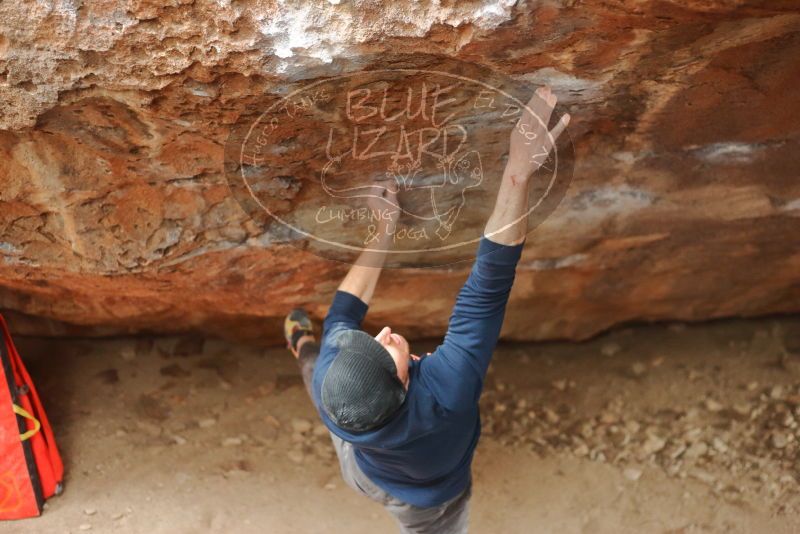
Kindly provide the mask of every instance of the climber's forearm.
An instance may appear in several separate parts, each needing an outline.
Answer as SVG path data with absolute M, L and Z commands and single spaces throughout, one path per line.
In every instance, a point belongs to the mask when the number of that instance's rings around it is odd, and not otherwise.
M 509 157 L 500 186 L 494 210 L 487 223 L 484 233 L 489 240 L 502 245 L 517 245 L 524 242 L 527 232 L 528 198 L 529 183 L 531 176 L 546 160 L 555 145 L 556 141 L 569 122 L 570 118 L 569 114 L 564 114 L 552 129 L 548 127 L 557 99 L 549 87 L 545 86 L 538 89 L 524 108 L 518 121 L 512 130 L 510 137 Z
M 528 196 L 530 176 L 529 171 L 519 167 L 509 162 L 504 171 L 494 209 L 485 227 L 484 235 L 494 242 L 505 245 L 516 245 L 521 243 L 525 240 L 527 229 Z
M 379 233 L 376 240 L 368 245 L 369 248 L 363 251 L 348 272 L 338 289 L 354 295 L 367 304 L 370 302 L 382 270 L 387 254 L 387 250 L 391 243 L 391 235 L 388 231 L 386 225 L 381 225 L 378 231 Z

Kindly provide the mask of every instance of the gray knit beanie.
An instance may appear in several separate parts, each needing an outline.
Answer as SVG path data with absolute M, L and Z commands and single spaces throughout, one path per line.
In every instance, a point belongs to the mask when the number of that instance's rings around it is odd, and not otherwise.
M 405 388 L 398 377 L 395 363 L 388 351 L 374 338 L 361 330 L 347 330 L 338 335 L 335 342 L 339 350 L 324 377 L 321 389 L 321 404 L 328 417 L 338 426 L 345 430 L 359 432 L 377 428 L 387 421 L 404 402 L 406 393 Z

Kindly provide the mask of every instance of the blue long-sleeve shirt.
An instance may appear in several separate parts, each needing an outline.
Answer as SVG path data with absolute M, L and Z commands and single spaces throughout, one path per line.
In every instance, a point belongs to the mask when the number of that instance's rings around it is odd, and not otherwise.
M 321 383 L 337 352 L 333 339 L 338 332 L 348 329 L 359 329 L 368 309 L 367 304 L 348 292 L 338 291 L 324 321 L 322 342 L 312 381 L 313 400 L 325 425 L 335 434 L 354 445 L 355 458 L 362 471 L 377 485 L 393 496 L 414 506 L 425 507 L 437 506 L 460 494 L 470 482 L 472 457 L 480 435 L 480 419 L 478 403 L 484 380 L 503 322 L 506 305 L 523 245 L 511 246 L 500 245 L 483 236 L 471 272 L 456 301 L 444 341 L 434 352 L 418 361 L 411 361 L 409 369 L 409 387 L 404 403 L 386 424 L 377 429 L 364 432 L 349 432 L 336 426 L 320 408 Z

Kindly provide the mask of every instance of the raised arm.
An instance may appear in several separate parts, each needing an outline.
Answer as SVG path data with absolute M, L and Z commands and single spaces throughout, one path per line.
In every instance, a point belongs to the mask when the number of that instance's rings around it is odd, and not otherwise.
M 341 331 L 360 328 L 365 316 L 384 263 L 388 249 L 391 244 L 400 209 L 395 194 L 391 192 L 393 188 L 384 183 L 376 183 L 368 203 L 369 207 L 373 214 L 380 214 L 375 220 L 375 226 L 370 229 L 369 243 L 365 243 L 365 249 L 352 266 L 338 288 L 323 324 L 323 347 L 327 344 Z M 320 406 L 320 395 L 322 379 L 336 354 L 336 351 L 322 350 L 315 366 L 312 387 L 312 397 L 316 405 Z
M 370 232 L 370 240 L 339 286 L 337 290 L 350 293 L 365 303 L 369 304 L 384 264 L 387 253 L 392 241 L 400 210 L 394 188 L 385 183 L 377 183 L 373 187 L 373 193 L 370 197 L 368 203 L 371 212 L 375 217 L 374 227 Z
M 546 128 L 557 100 L 548 87 L 543 87 L 536 92 L 511 133 L 509 158 L 501 182 L 493 212 L 487 223 L 472 270 L 456 301 L 445 340 L 433 356 L 422 361 L 422 375 L 442 406 L 454 411 L 471 407 L 478 401 L 487 369 L 502 326 L 506 306 L 527 231 L 528 185 L 531 174 L 544 163 L 557 138 L 570 120 L 566 114 L 550 132 Z
M 546 85 L 535 92 L 510 135 L 509 158 L 504 171 L 493 212 L 488 220 L 483 234 L 495 243 L 506 245 L 517 245 L 524 241 L 527 231 L 528 193 L 530 176 L 544 163 L 556 140 L 564 130 L 570 119 L 569 113 L 564 115 L 549 133 L 547 126 L 557 99 Z

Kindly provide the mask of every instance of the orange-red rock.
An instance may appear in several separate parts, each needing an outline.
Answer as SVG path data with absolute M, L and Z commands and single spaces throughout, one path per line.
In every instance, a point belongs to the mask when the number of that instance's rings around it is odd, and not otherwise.
M 575 149 L 574 177 L 560 207 L 529 236 L 503 334 L 512 339 L 584 338 L 626 321 L 689 320 L 800 311 L 800 60 L 800 15 L 794 2 L 729 2 L 725 1 L 564 3 L 512 2 L 288 2 L 278 4 L 258 2 L 87 2 L 77 9 L 71 2 L 0 3 L 0 291 L 0 305 L 18 332 L 57 334 L 202 331 L 227 336 L 278 341 L 281 316 L 292 306 L 307 305 L 320 316 L 347 267 L 281 243 L 280 234 L 251 220 L 232 196 L 225 175 L 225 146 L 233 124 L 262 108 L 270 91 L 304 76 L 315 79 L 377 66 L 433 67 L 475 63 L 526 88 L 549 83 L 573 117 L 569 130 Z M 390 323 L 413 336 L 441 335 L 467 265 L 394 271 L 381 283 L 370 317 L 371 324 Z M 301 185 L 283 181 L 274 206 L 285 214 L 308 208 L 320 200 Z M 504 136 L 488 132 L 483 142 L 501 155 Z M 285 123 L 286 136 L 305 132 L 301 121 Z M 482 214 L 472 211 L 465 219 L 472 229 L 480 227 Z M 321 147 L 308 146 L 304 158 L 316 158 Z

